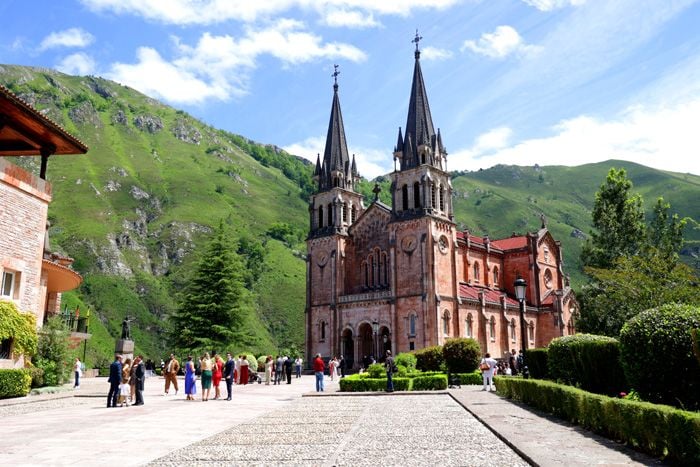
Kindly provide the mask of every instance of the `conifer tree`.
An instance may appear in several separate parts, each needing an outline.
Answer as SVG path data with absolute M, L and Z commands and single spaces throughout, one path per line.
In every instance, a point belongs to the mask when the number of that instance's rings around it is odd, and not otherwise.
M 584 247 L 581 256 L 583 265 L 600 268 L 612 268 L 616 260 L 621 257 L 628 257 L 638 254 L 644 248 L 646 233 L 642 197 L 638 194 L 631 194 L 632 183 L 628 178 L 624 169 L 611 168 L 604 182 L 596 194 L 592 216 L 593 225 L 595 229 L 591 234 L 591 238 Z
M 180 305 L 172 318 L 171 341 L 176 348 L 184 350 L 209 350 L 232 344 L 240 334 L 244 320 L 246 293 L 242 271 L 242 262 L 224 231 L 222 222 L 211 241 L 206 245 L 204 254 L 199 260 L 184 293 Z

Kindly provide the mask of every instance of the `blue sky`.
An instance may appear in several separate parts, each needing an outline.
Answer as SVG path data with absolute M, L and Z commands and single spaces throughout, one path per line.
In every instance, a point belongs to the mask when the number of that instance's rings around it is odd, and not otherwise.
M 322 151 L 332 97 L 333 63 L 340 65 L 340 98 L 350 151 L 356 154 L 361 174 L 370 178 L 393 170 L 392 153 L 398 128 L 405 123 L 414 60 L 412 40 L 417 28 L 421 36 L 421 62 L 435 125 L 440 128 L 448 153 L 448 170 L 475 170 L 499 164 L 536 165 L 574 165 L 611 159 L 625 159 L 669 171 L 700 173 L 700 0 L 97 0 L 32 1 L 6 0 L 0 3 L 0 14 L 5 19 L 0 35 L 0 62 L 54 68 L 72 74 L 95 74 L 123 83 L 190 113 L 205 122 L 264 143 L 272 143 L 312 160 Z

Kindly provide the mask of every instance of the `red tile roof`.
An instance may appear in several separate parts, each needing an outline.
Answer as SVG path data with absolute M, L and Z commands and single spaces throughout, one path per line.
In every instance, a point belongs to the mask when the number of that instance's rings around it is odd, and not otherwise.
M 488 288 L 470 285 L 464 283 L 460 283 L 459 294 L 462 299 L 479 299 L 479 293 L 484 291 L 486 301 L 493 303 L 500 303 L 501 297 L 505 292 L 498 290 L 493 290 Z M 506 295 L 506 303 L 509 305 L 518 306 L 518 301 Z
M 503 239 L 497 240 L 491 242 L 491 246 L 503 250 L 509 250 L 522 248 L 527 246 L 527 237 L 523 236 L 516 236 Z

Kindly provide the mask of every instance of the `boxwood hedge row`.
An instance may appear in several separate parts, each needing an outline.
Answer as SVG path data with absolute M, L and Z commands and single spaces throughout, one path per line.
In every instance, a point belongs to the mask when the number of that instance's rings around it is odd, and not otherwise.
M 31 386 L 32 378 L 28 372 L 23 369 L 0 369 L 0 399 L 25 396 L 29 393 Z

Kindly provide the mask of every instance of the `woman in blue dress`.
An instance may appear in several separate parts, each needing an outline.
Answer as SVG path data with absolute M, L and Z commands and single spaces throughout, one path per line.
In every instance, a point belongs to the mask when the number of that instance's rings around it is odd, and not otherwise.
M 192 355 L 187 357 L 187 361 L 185 365 L 185 391 L 187 400 L 194 400 L 194 396 L 196 393 L 196 379 L 195 368 Z

